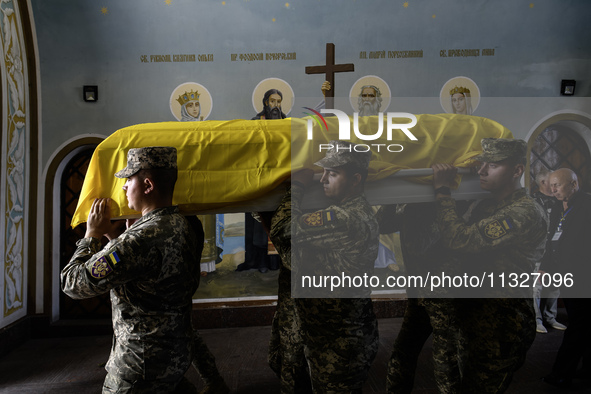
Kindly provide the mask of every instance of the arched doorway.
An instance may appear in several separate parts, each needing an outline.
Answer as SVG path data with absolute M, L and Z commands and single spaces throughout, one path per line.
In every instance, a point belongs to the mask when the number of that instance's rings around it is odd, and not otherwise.
M 529 142 L 530 149 L 529 176 L 528 182 L 532 193 L 538 190 L 535 180 L 535 176 L 540 170 L 545 169 L 552 171 L 561 168 L 570 168 L 577 174 L 581 189 L 587 192 L 591 191 L 591 155 L 590 151 L 591 141 L 591 130 L 589 126 L 591 120 L 576 114 L 560 114 L 541 123 L 531 136 Z
M 57 225 L 59 221 L 59 235 L 57 239 L 59 244 L 59 272 L 68 263 L 76 248 L 76 242 L 84 236 L 86 228 L 84 224 L 80 225 L 73 229 L 70 224 L 77 205 L 86 172 L 93 153 L 97 145 L 91 144 L 78 147 L 65 157 L 58 172 L 59 178 L 56 178 L 56 184 L 59 188 L 59 198 L 55 207 L 57 211 L 55 216 Z M 74 300 L 59 291 L 59 319 L 90 319 L 111 318 L 111 308 L 109 294 L 82 300 Z

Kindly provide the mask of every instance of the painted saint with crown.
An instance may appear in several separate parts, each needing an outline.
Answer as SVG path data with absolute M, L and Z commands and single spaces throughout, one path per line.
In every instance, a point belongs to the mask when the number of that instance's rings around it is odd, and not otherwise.
M 193 88 L 189 92 L 185 92 L 179 96 L 177 100 L 181 106 L 181 121 L 200 121 L 201 108 L 199 100 L 200 95 L 198 91 L 193 91 Z
M 450 90 L 450 96 L 453 112 L 453 113 L 457 114 L 472 115 L 471 97 L 469 88 L 455 86 L 454 88 Z

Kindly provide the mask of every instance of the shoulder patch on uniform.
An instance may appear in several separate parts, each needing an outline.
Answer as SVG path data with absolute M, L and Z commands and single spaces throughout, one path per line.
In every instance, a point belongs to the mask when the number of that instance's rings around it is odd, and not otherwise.
M 101 279 L 105 277 L 110 274 L 113 270 L 111 266 L 108 261 L 106 256 L 102 256 L 98 260 L 94 262 L 93 266 L 91 268 L 91 276 L 97 279 Z
M 113 252 L 107 255 L 107 256 L 111 262 L 113 266 L 120 262 L 120 259 L 116 251 L 113 251 Z
M 307 214 L 302 217 L 304 224 L 313 227 L 317 227 L 322 226 L 327 223 L 332 222 L 336 220 L 336 216 L 334 210 L 329 210 L 327 211 L 319 211 Z
M 497 239 L 502 237 L 507 234 L 508 230 L 510 230 L 513 226 L 509 219 L 505 219 L 501 220 L 495 220 L 490 223 L 485 227 L 484 232 L 485 236 L 491 239 Z

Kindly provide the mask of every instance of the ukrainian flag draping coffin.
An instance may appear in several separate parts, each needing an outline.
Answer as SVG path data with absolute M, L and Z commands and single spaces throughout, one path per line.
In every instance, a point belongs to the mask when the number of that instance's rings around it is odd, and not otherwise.
M 314 123 L 312 131 L 313 140 L 308 140 L 308 119 L 208 121 L 196 122 L 170 122 L 141 124 L 120 129 L 102 142 L 94 152 L 85 178 L 77 208 L 72 221 L 72 228 L 86 221 L 93 199 L 100 197 L 112 197 L 112 217 L 117 218 L 135 217 L 138 213 L 128 208 L 123 186 L 125 180 L 114 177 L 114 173 L 126 166 L 127 151 L 131 148 L 151 146 L 172 146 L 178 149 L 179 178 L 175 188 L 174 202 L 186 213 L 227 212 L 266 210 L 277 204 L 283 189 L 277 187 L 288 178 L 292 170 L 310 167 L 324 155 L 319 149 L 319 143 L 325 143 L 339 137 L 338 120 L 333 117 L 325 117 L 327 125 Z M 418 140 L 412 141 L 402 132 L 394 129 L 391 141 L 386 139 L 386 124 L 382 137 L 373 141 L 360 140 L 351 132 L 352 142 L 373 145 L 368 183 L 382 180 L 402 169 L 430 167 L 433 163 L 444 162 L 464 167 L 472 164 L 471 158 L 481 152 L 480 140 L 487 137 L 512 138 L 511 132 L 492 120 L 471 116 L 444 114 L 440 115 L 416 115 L 417 124 L 409 130 Z M 359 118 L 359 130 L 369 130 L 366 134 L 374 134 L 378 128 L 379 116 Z M 396 143 L 403 147 L 402 152 L 390 153 L 385 147 Z M 413 179 L 420 183 L 430 182 L 427 177 Z M 375 147 L 381 143 L 380 152 Z M 404 118 L 400 123 L 409 123 Z

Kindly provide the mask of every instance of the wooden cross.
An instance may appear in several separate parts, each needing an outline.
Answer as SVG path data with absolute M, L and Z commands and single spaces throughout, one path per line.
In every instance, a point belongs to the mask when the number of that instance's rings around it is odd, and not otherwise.
M 335 84 L 334 79 L 335 73 L 342 72 L 350 72 L 354 71 L 354 63 L 342 64 L 335 64 L 335 45 L 332 43 L 326 43 L 326 65 L 322 66 L 308 66 L 304 69 L 306 74 L 320 74 L 325 73 L 326 79 L 330 84 L 331 90 L 326 91 L 325 102 L 325 108 L 333 108 L 334 104 L 334 98 Z

